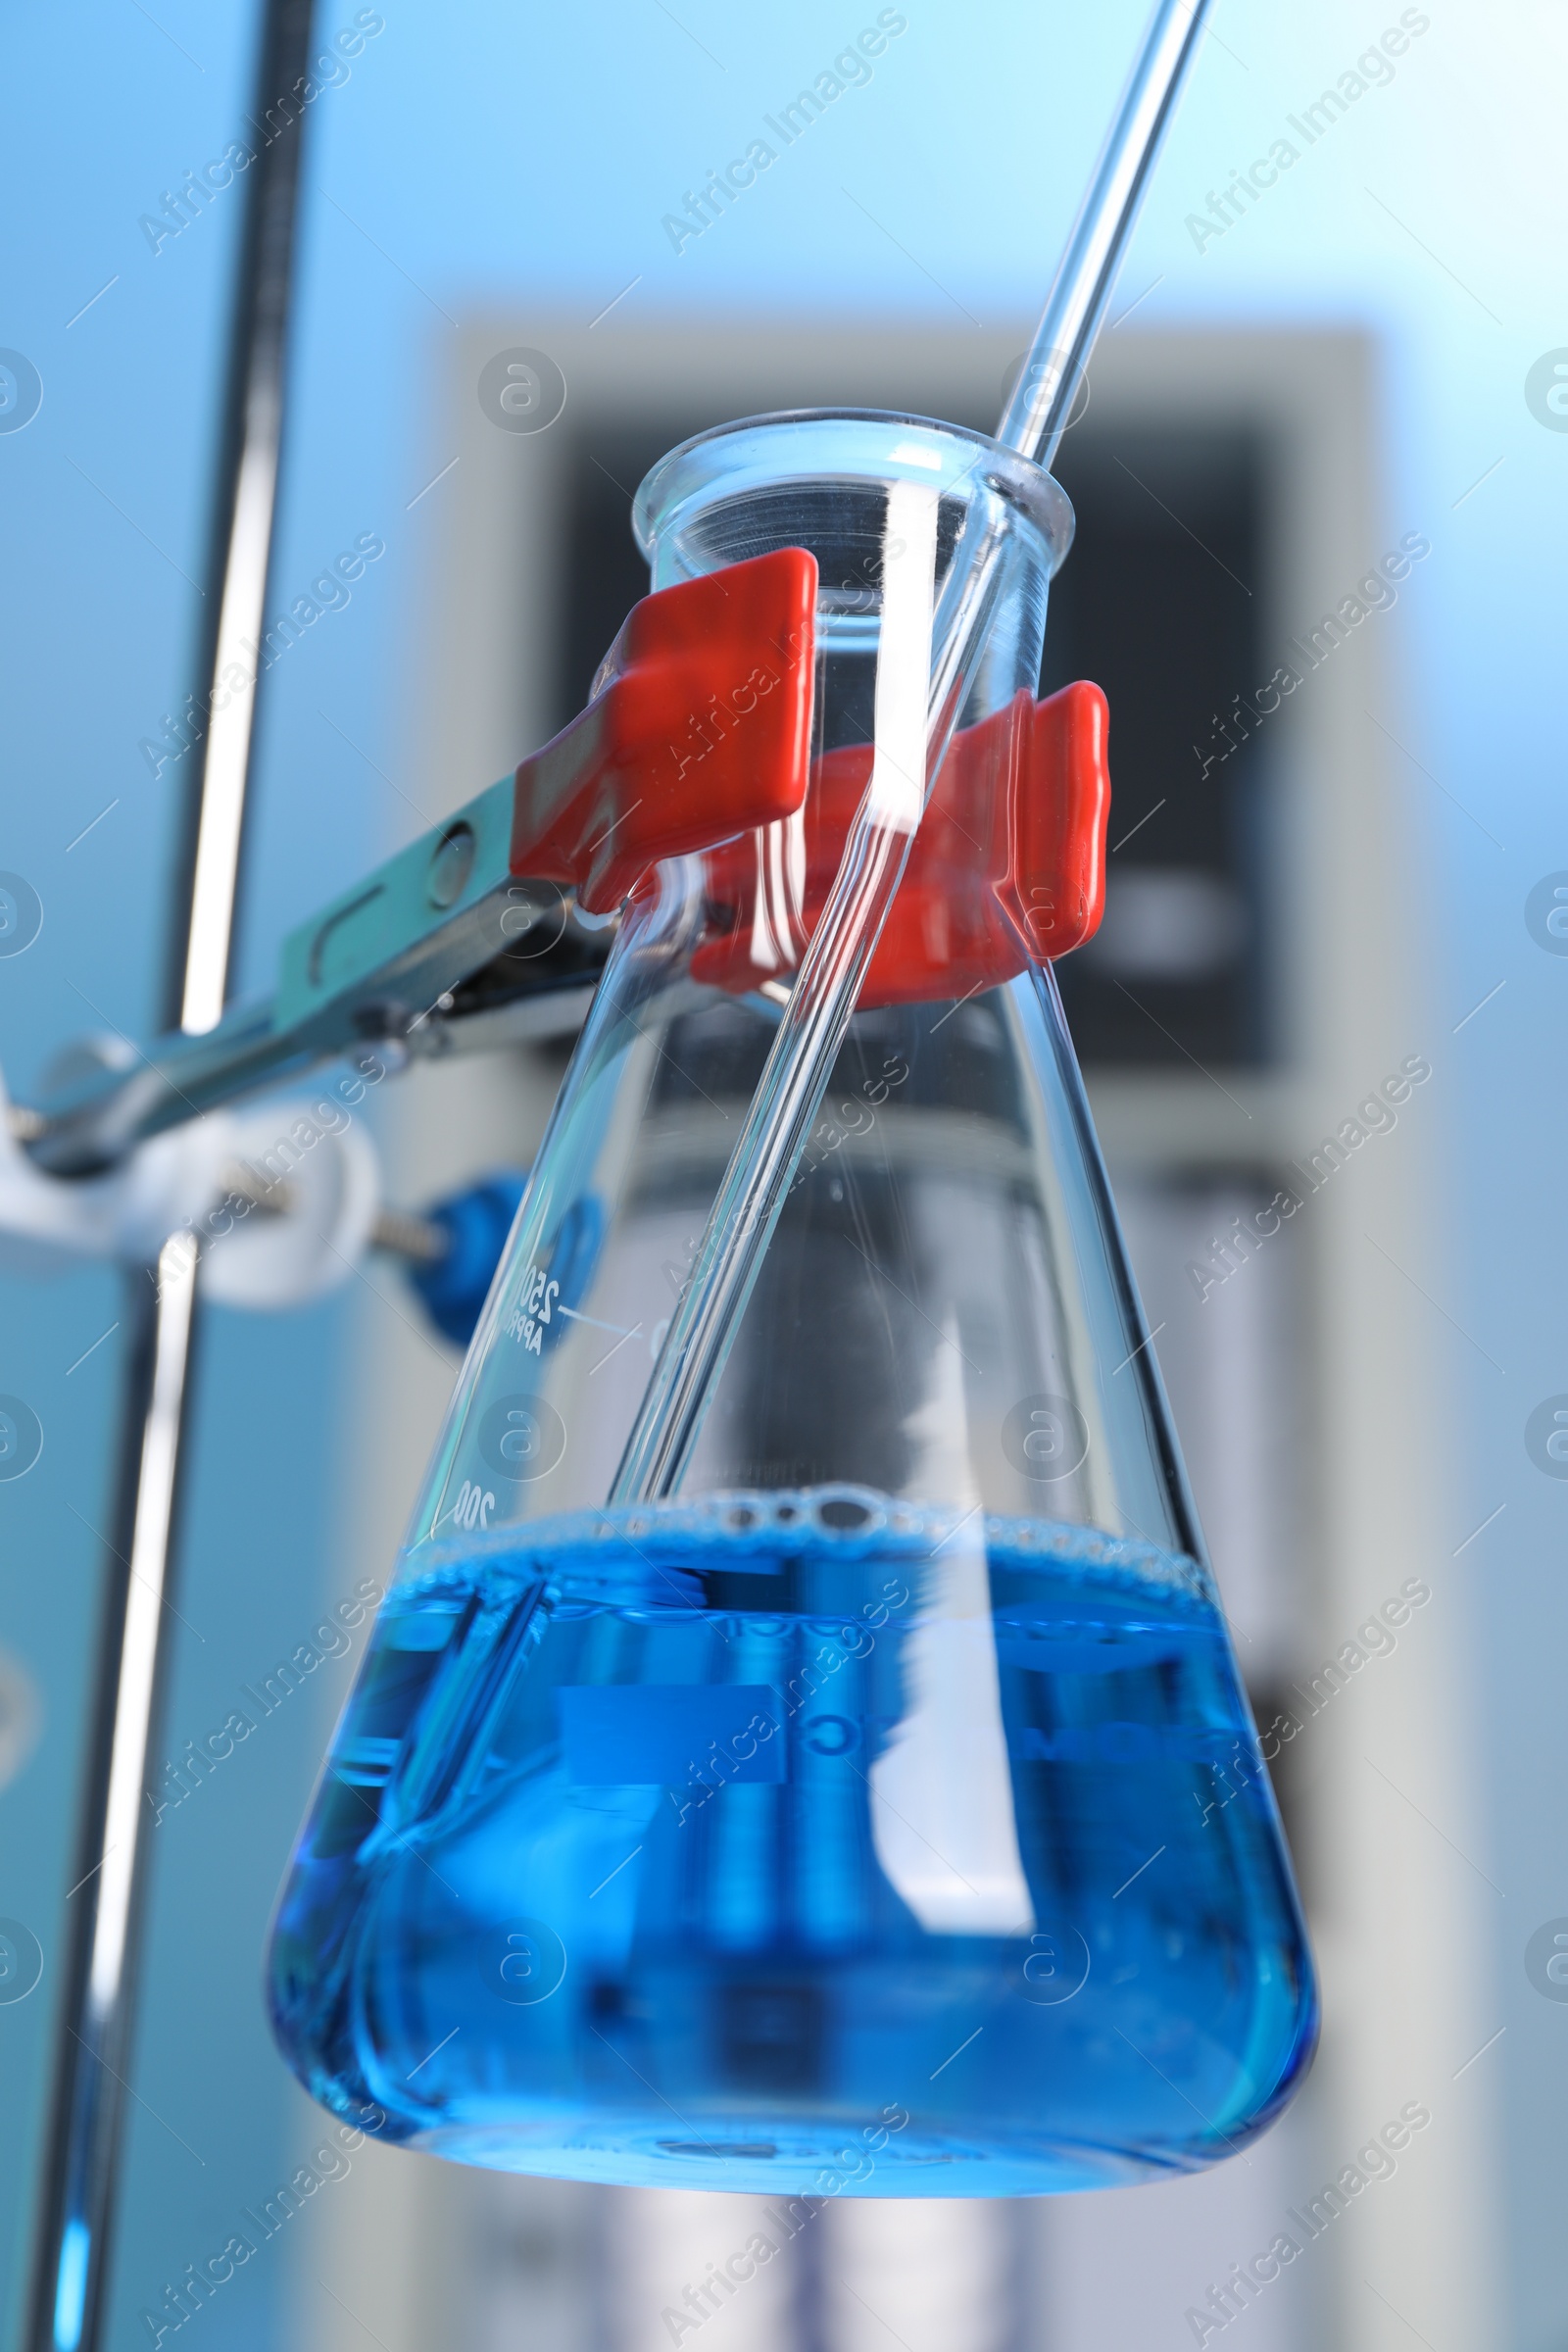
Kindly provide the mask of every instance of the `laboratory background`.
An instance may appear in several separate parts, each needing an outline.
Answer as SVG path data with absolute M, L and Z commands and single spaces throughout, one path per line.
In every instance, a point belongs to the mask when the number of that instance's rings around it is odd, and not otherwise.
M 101 2344 L 251 2352 L 1171 2352 L 1196 2342 L 1266 2352 L 1568 2352 L 1567 1320 L 1568 823 L 1562 720 L 1568 333 L 1561 125 L 1568 24 L 1540 0 L 1329 0 L 1309 10 L 1220 0 L 1203 30 L 1056 465 L 1078 534 L 1053 589 L 1041 691 L 1092 678 L 1108 696 L 1111 790 L 1104 923 L 1057 978 L 1293 1860 L 1319 1980 L 1322 2038 L 1305 2084 L 1271 2131 L 1188 2177 L 1040 2198 L 826 2196 L 734 2293 L 693 2293 L 756 2236 L 760 2196 L 528 2179 L 378 2144 L 310 2100 L 272 2041 L 262 1980 L 272 1908 L 462 1364 L 390 1247 L 366 1249 L 303 1303 L 204 1301 L 193 1352 L 167 1682 L 144 1777 L 147 1886 Z M 286 934 L 566 725 L 648 574 L 630 533 L 631 493 L 663 452 L 705 428 L 771 409 L 884 408 L 992 430 L 1145 24 L 1141 0 L 1098 7 L 622 0 L 576 11 L 317 0 L 301 151 L 285 426 L 265 621 L 282 629 L 259 700 L 231 993 L 265 995 Z M 163 1027 L 233 298 L 255 124 L 260 9 L 97 0 L 66 17 L 11 11 L 2 33 L 10 259 L 0 318 L 2 599 L 0 1068 L 16 1103 L 83 1037 L 143 1046 Z M 102 1717 L 94 1683 L 133 1313 L 112 1264 L 64 1258 L 47 1280 L 0 1245 L 0 2341 L 24 2348 L 60 2070 L 79 1805 Z M 583 1017 L 586 989 L 476 1054 L 370 1058 L 350 1121 L 374 1146 L 385 1205 L 410 1214 L 533 1157 Z M 547 416 L 502 398 L 514 361 L 549 392 Z

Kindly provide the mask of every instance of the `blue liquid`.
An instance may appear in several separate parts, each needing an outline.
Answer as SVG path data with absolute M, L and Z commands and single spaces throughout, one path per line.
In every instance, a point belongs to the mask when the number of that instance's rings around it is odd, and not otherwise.
M 386 1598 L 279 1905 L 270 1963 L 273 2026 L 300 2080 L 334 2111 L 386 2110 L 385 2136 L 498 2169 L 598 2180 L 796 2193 L 1014 2194 L 1101 2185 L 1200 2167 L 1235 2151 L 1277 2114 L 1309 2059 L 1317 2026 L 1311 1969 L 1265 1772 L 1207 1582 L 1196 1564 L 1082 1528 L 997 1517 L 955 1523 L 852 1488 L 564 1517 L 452 1545 Z

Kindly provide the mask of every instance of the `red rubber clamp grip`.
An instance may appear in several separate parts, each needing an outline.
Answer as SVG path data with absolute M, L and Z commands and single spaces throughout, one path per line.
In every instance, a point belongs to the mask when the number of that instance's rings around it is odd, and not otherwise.
M 1025 691 L 988 720 L 954 736 L 858 1002 L 864 1006 L 962 997 L 1066 954 L 1092 936 L 1102 915 L 1109 795 L 1106 701 L 1100 687 L 1080 681 L 1037 704 Z M 813 764 L 810 789 L 800 816 L 707 854 L 710 927 L 694 959 L 693 977 L 734 992 L 789 976 L 820 915 L 871 770 L 871 746 L 852 746 L 829 753 Z
M 739 993 L 793 974 L 828 895 L 871 770 L 871 746 L 846 746 L 809 762 L 817 566 L 808 552 L 790 548 L 657 593 L 636 605 L 600 673 L 607 681 L 578 719 L 516 769 L 510 866 L 514 875 L 573 885 L 587 913 L 612 912 L 663 858 L 705 855 L 709 925 L 692 966 L 696 979 Z M 861 1004 L 946 1000 L 998 984 L 1083 944 L 1102 919 L 1109 793 L 1106 702 L 1099 687 L 1079 682 L 1038 704 L 1024 691 L 989 719 L 954 737 L 863 989 Z
M 574 885 L 584 911 L 600 915 L 616 908 L 656 861 L 706 850 L 729 836 L 790 817 L 801 808 L 808 780 L 817 565 L 808 551 L 786 549 L 659 592 L 636 605 L 607 660 L 609 681 L 576 720 L 516 769 L 510 869 L 516 876 Z

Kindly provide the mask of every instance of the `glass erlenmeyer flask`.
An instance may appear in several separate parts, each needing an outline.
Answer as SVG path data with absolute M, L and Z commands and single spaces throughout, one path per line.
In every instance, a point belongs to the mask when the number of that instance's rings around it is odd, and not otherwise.
M 933 596 L 981 499 L 1007 509 L 1003 605 L 944 777 L 996 782 L 995 743 L 1031 724 L 1049 580 L 1070 538 L 1071 511 L 1050 477 L 983 437 L 903 416 L 764 419 L 705 436 L 664 460 L 638 494 L 635 522 L 659 587 L 792 545 L 819 564 L 813 781 L 802 814 L 709 855 L 666 861 L 632 899 L 458 1387 L 427 1483 L 282 1894 L 270 1964 L 275 2030 L 303 2082 L 334 2108 L 384 2108 L 388 2134 L 467 2162 L 586 2179 L 800 2192 L 1007 2194 L 1098 2185 L 1200 2166 L 1234 2150 L 1277 2113 L 1309 2058 L 1316 2021 L 1310 1965 L 1272 1797 L 1206 1565 L 1050 971 L 1030 956 L 1073 930 L 1051 891 L 1003 914 L 975 803 L 940 784 L 834 1079 L 676 1496 L 633 1507 L 606 1501 L 856 800 L 886 750 L 878 684 L 884 577 L 920 534 Z M 729 706 L 692 714 L 691 757 L 738 719 Z

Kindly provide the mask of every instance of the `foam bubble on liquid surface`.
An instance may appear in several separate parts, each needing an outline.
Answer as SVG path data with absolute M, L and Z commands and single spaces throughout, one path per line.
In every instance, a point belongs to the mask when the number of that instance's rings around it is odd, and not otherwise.
M 602 1574 L 608 1561 L 635 1572 L 636 1565 L 700 1574 L 734 1566 L 745 1553 L 765 1561 L 802 1553 L 848 1562 L 873 1554 L 916 1561 L 937 1557 L 949 1545 L 983 1543 L 986 1554 L 1013 1565 L 1074 1573 L 1105 1589 L 1180 1593 L 1217 1607 L 1212 1580 L 1202 1564 L 1189 1555 L 1168 1553 L 1140 1539 L 1114 1536 L 1092 1526 L 993 1513 L 969 1514 L 896 1500 L 869 1489 L 845 1484 L 815 1489 L 727 1493 L 612 1510 L 584 1510 L 476 1535 L 425 1543 L 405 1562 L 404 1576 L 433 1582 L 453 1573 L 461 1586 L 481 1578 L 572 1582 Z
M 1309 1971 L 1266 1783 L 1204 1569 L 1135 1540 L 1049 1522 L 924 1510 L 843 1486 L 566 1516 L 422 1550 L 386 1600 L 280 1909 L 273 1960 L 274 2017 L 301 2079 L 333 2106 L 376 2099 L 395 2133 L 484 2163 L 580 2178 L 809 2189 L 826 2151 L 892 2102 L 909 2117 L 845 2193 L 977 2193 L 1080 2184 L 1212 2161 L 1259 2126 L 1303 2061 L 1313 2029 Z

